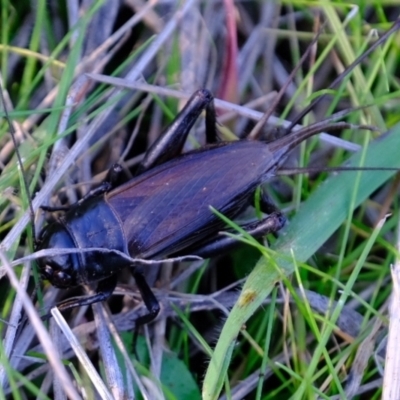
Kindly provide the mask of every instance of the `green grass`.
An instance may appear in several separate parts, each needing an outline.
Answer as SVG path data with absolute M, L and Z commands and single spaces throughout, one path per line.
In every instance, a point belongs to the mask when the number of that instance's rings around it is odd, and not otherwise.
M 100 310 L 75 310 L 65 316 L 69 325 L 114 399 L 134 393 L 140 398 L 192 399 L 291 398 L 360 398 L 365 389 L 369 399 L 382 396 L 382 379 L 372 349 L 363 363 L 357 351 L 363 348 L 375 324 L 387 325 L 386 304 L 391 293 L 390 266 L 397 257 L 398 182 L 391 171 L 365 171 L 301 175 L 273 179 L 267 190 L 278 206 L 287 214 L 288 223 L 276 238 L 268 237 L 269 247 L 245 237 L 248 245 L 223 258 L 202 263 L 163 266 L 152 285 L 163 306 L 160 318 L 142 332 L 137 349 L 139 360 L 134 357 L 131 346 L 131 333 L 141 300 L 128 273 L 121 274 L 119 296 L 113 296 L 110 305 L 114 320 Z M 186 101 L 161 93 L 165 86 L 188 94 L 205 85 L 216 95 L 229 92 L 225 100 L 244 105 L 280 88 L 312 39 L 319 22 L 328 21 L 311 57 L 297 73 L 274 115 L 288 121 L 327 88 L 337 75 L 378 39 L 373 29 L 382 34 L 398 12 L 378 2 L 364 2 L 355 9 L 342 2 L 318 2 L 320 21 L 315 13 L 317 3 L 286 1 L 275 11 L 267 2 L 239 2 L 229 15 L 236 16 L 239 49 L 227 51 L 227 32 L 220 32 L 227 14 L 222 2 L 214 6 L 203 4 L 197 12 L 189 13 L 196 6 L 186 1 L 183 22 L 177 27 L 175 10 L 158 7 L 145 16 L 136 14 L 140 23 L 117 38 L 112 35 L 130 15 L 127 9 L 107 10 L 108 21 L 98 20 L 99 2 L 81 14 L 78 21 L 71 23 L 63 6 L 39 1 L 33 10 L 26 3 L 17 10 L 7 0 L 1 3 L 0 72 L 10 101 L 7 105 L 12 120 L 17 124 L 21 152 L 34 201 L 38 230 L 44 224 L 40 204 L 74 203 L 103 178 L 113 162 L 121 163 L 128 169 L 136 164 L 146 149 Z M 394 34 L 332 91 L 331 96 L 302 120 L 306 126 L 341 109 L 369 105 L 345 117 L 347 123 L 376 125 L 380 133 L 346 129 L 337 133 L 343 139 L 360 146 L 356 155 L 315 138 L 304 143 L 287 160 L 288 167 L 345 165 L 400 168 L 398 35 Z M 0 326 L 3 339 L 1 351 L 2 398 L 56 398 L 56 391 L 73 390 L 74 379 L 93 397 L 95 386 L 55 326 L 46 324 L 60 355 L 47 354 L 36 337 L 43 323 L 30 319 L 17 330 L 23 308 L 1 265 Z M 28 203 L 6 124 L 2 119 L 0 130 L 0 219 L 1 249 L 11 261 L 32 253 L 32 239 L 27 210 Z M 38 278 L 25 280 L 34 264 L 13 269 L 21 281 L 21 290 L 34 297 L 36 310 L 48 307 L 79 292 L 58 291 Z M 222 131 L 243 136 L 255 123 L 240 114 L 228 115 L 232 108 L 217 111 Z M 84 71 L 122 78 L 130 75 L 129 84 L 143 76 L 152 86 L 134 90 L 96 82 L 84 75 Z M 55 376 L 66 366 L 70 381 L 49 389 L 42 387 L 46 374 L 55 369 Z M 202 120 L 185 146 L 185 151 L 204 143 Z M 95 48 L 109 38 L 114 40 L 104 53 L 95 54 Z M 25 21 L 32 21 L 31 37 L 23 39 Z M 265 112 L 269 106 L 262 98 L 252 110 Z M 113 12 L 121 14 L 117 22 L 111 24 Z

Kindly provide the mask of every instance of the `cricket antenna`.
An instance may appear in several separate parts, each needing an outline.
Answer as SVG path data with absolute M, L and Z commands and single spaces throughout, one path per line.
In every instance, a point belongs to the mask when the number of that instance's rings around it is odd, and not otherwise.
M 36 236 L 34 220 L 34 212 L 31 199 L 28 182 L 27 181 L 25 171 L 20 153 L 18 148 L 18 144 L 16 138 L 16 132 L 9 116 L 6 104 L 3 88 L 3 82 L 0 76 L 0 94 L 1 102 L 3 106 L 5 117 L 8 123 L 15 151 L 20 169 L 22 176 L 23 185 L 26 193 L 28 195 L 29 203 L 30 216 L 32 227 L 32 231 L 34 240 L 34 244 L 36 241 Z

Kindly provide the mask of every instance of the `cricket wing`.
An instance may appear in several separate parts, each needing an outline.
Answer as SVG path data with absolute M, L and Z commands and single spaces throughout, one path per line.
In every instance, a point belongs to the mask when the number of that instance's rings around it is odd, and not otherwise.
M 157 167 L 137 177 L 106 195 L 106 200 L 121 220 L 131 256 L 146 258 L 164 257 L 177 252 L 184 253 L 185 248 L 213 239 L 225 225 L 210 209 L 210 205 L 230 218 L 235 217 L 244 207 L 257 186 L 263 181 L 275 164 L 266 144 L 254 141 L 238 141 L 212 147 L 189 153 Z

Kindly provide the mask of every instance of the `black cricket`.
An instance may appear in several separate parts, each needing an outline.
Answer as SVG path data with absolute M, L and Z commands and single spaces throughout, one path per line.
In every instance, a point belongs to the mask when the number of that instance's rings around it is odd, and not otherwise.
M 292 133 L 268 144 L 260 141 L 244 140 L 217 143 L 216 120 L 212 94 L 203 88 L 195 93 L 170 126 L 150 148 L 138 168 L 138 175 L 122 186 L 114 188 L 113 183 L 120 168 L 117 164 L 110 170 L 107 180 L 83 199 L 74 205 L 58 220 L 46 226 L 40 234 L 37 249 L 77 249 L 100 248 L 117 250 L 131 257 L 153 260 L 176 256 L 195 255 L 206 258 L 227 251 L 238 242 L 218 233 L 226 228 L 224 222 L 213 213 L 210 205 L 232 220 L 249 204 L 254 204 L 254 193 L 257 187 L 273 175 L 286 154 L 314 132 Z M 42 258 L 38 260 L 41 275 L 56 287 L 64 288 L 93 283 L 98 283 L 95 295 L 68 299 L 57 306 L 61 310 L 106 300 L 114 291 L 117 281 L 117 273 L 124 268 L 130 267 L 149 313 L 136 320 L 137 325 L 147 323 L 156 317 L 160 309 L 159 303 L 147 283 L 141 271 L 143 266 L 133 265 L 117 254 L 89 251 Z M 269 216 L 261 220 L 242 227 L 255 238 L 278 230 L 285 224 L 285 217 L 272 205 L 267 196 L 262 195 L 260 209 Z M 178 156 L 191 128 L 203 110 L 206 110 L 206 131 L 207 141 L 212 143 L 203 148 Z
M 115 178 L 121 168 L 116 164 L 110 171 L 106 181 L 69 209 L 61 218 L 45 227 L 39 237 L 37 249 L 82 249 L 97 248 L 117 250 L 135 259 L 161 260 L 169 257 L 195 255 L 206 258 L 227 251 L 238 243 L 233 239 L 219 234 L 226 227 L 223 221 L 212 212 L 210 205 L 232 220 L 248 206 L 254 203 L 254 193 L 259 186 L 273 176 L 287 154 L 301 142 L 318 132 L 309 129 L 293 132 L 269 143 L 254 140 L 243 140 L 217 143 L 216 120 L 212 94 L 207 90 L 203 89 L 194 93 L 182 111 L 147 152 L 139 167 L 137 176 L 122 186 L 114 187 Z M 55 286 L 61 288 L 97 283 L 95 294 L 66 300 L 57 306 L 61 310 L 106 300 L 114 291 L 117 281 L 117 273 L 124 268 L 130 267 L 148 312 L 136 321 L 136 326 L 149 322 L 156 317 L 160 309 L 159 303 L 147 283 L 142 273 L 143 266 L 133 264 L 116 253 L 105 253 L 97 251 L 88 251 L 40 258 L 39 263 L 41 275 Z M 284 216 L 275 208 L 266 195 L 261 195 L 260 208 L 267 216 L 263 219 L 241 227 L 255 238 L 281 229 L 285 222 Z M 183 155 L 179 155 L 191 128 L 204 109 L 206 113 L 206 134 L 209 145 Z

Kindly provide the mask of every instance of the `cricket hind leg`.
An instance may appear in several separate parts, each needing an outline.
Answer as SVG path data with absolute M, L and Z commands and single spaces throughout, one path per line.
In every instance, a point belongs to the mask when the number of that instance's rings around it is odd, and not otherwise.
M 263 213 L 268 214 L 266 217 L 258 221 L 239 226 L 251 236 L 255 238 L 259 238 L 268 234 L 276 234 L 281 229 L 282 229 L 286 222 L 286 218 L 282 212 L 275 205 L 265 191 L 261 191 L 260 202 L 260 208 Z M 217 238 L 194 250 L 191 254 L 206 258 L 212 257 L 227 253 L 237 247 L 238 240 L 232 237 L 219 235 Z
M 178 156 L 181 152 L 184 144 L 191 129 L 204 109 L 206 112 L 205 124 L 206 128 L 206 139 L 208 143 L 213 143 L 217 141 L 216 115 L 215 112 L 213 95 L 206 89 L 200 89 L 193 94 L 185 106 L 168 127 L 164 131 L 161 135 L 151 146 L 147 151 L 144 158 L 139 165 L 136 174 L 138 175 L 152 168 L 156 165 L 161 164 Z
M 265 235 L 278 232 L 286 224 L 286 218 L 280 211 L 271 213 L 271 214 L 259 221 L 240 226 L 246 233 L 255 238 L 259 238 Z M 193 251 L 193 254 L 205 258 L 209 258 L 226 253 L 237 247 L 239 241 L 235 238 L 221 235 L 215 240 Z

